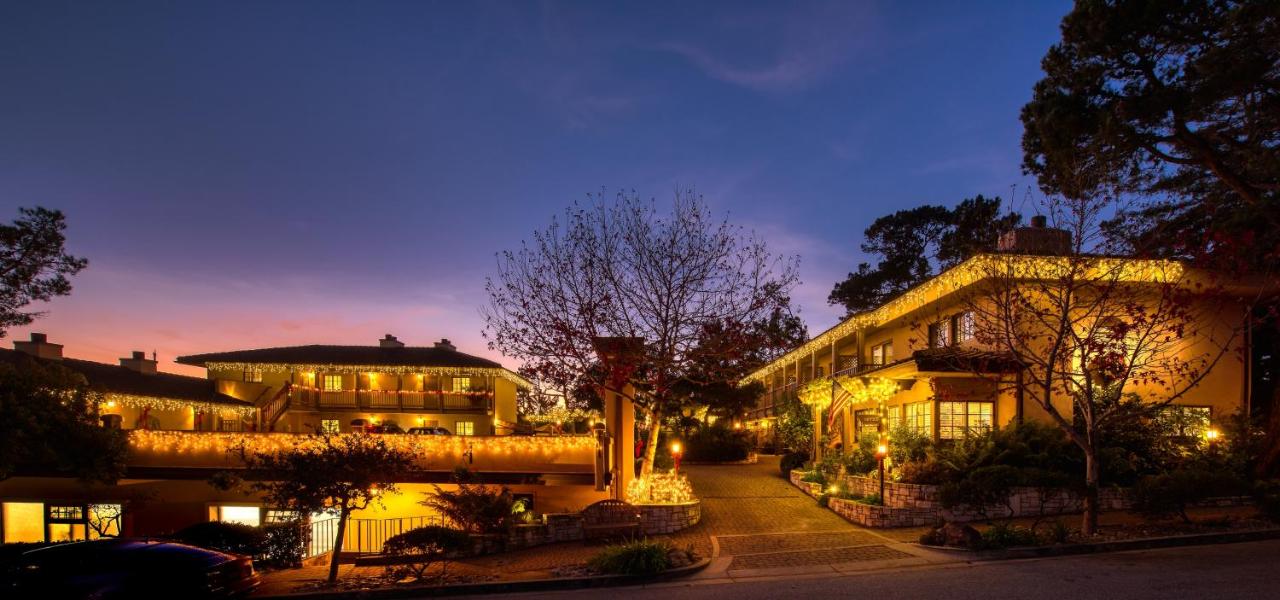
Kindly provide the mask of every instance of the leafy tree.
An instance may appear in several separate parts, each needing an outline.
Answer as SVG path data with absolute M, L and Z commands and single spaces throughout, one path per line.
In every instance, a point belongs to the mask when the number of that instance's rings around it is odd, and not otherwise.
M 700 197 L 688 192 L 678 192 L 668 213 L 632 194 L 620 193 L 612 204 L 595 195 L 587 206 L 575 204 L 566 211 L 563 223 L 555 221 L 518 250 L 500 253 L 497 275 L 487 281 L 486 331 L 491 347 L 521 360 L 541 378 L 565 389 L 588 382 L 594 387 L 626 396 L 657 425 L 687 399 L 676 392 L 680 382 L 711 383 L 725 375 L 701 370 L 711 350 L 701 344 L 709 327 L 732 333 L 743 331 L 779 308 L 797 279 L 794 261 L 774 257 L 759 238 L 712 216 Z M 619 364 L 601 365 L 597 345 L 601 337 L 637 340 L 630 356 Z M 738 355 L 744 353 L 743 336 L 731 335 L 714 352 Z M 657 444 L 647 444 L 641 476 L 651 473 Z M 635 394 L 627 391 L 626 383 L 634 383 Z
M 861 246 L 863 252 L 881 257 L 877 264 L 863 263 L 843 281 L 836 283 L 827 301 L 833 305 L 844 305 L 849 315 L 873 309 L 976 253 L 993 249 L 1000 234 L 1013 228 L 1021 220 L 1018 214 L 1000 215 L 1001 199 L 978 196 L 964 200 L 951 209 L 935 205 L 926 205 L 900 211 L 878 218 L 864 233 L 865 240 Z
M 262 494 L 268 505 L 303 515 L 324 512 L 338 516 L 337 530 L 328 575 L 328 582 L 336 581 L 338 569 L 338 556 L 343 545 L 347 521 L 352 512 L 363 510 L 376 503 L 380 505 L 385 495 L 399 493 L 395 484 L 412 471 L 413 459 L 409 453 L 391 447 L 376 436 L 359 434 L 315 434 L 296 442 L 292 448 L 279 452 L 248 452 L 241 448 L 240 457 L 254 480 L 243 484 L 235 477 L 225 478 L 215 484 L 223 486 L 240 484 Z
M 428 494 L 421 504 L 438 512 L 457 528 L 467 533 L 484 534 L 506 533 L 515 523 L 515 514 L 513 510 L 515 499 L 510 489 L 475 483 L 473 473 L 461 468 L 454 472 L 453 480 L 456 490 L 447 490 L 434 485 L 434 491 Z
M 521 369 L 519 373 L 532 383 L 532 387 L 528 389 L 520 386 L 517 390 L 516 401 L 519 414 L 523 416 L 534 414 L 542 414 L 558 404 L 565 396 L 553 392 L 545 382 L 537 380 L 534 374 L 526 369 Z
M 0 225 L 0 337 L 4 336 L 8 328 L 30 324 L 41 312 L 23 312 L 24 307 L 31 303 L 69 294 L 72 287 L 68 279 L 87 266 L 87 260 L 70 255 L 64 251 L 65 237 L 63 233 L 66 226 L 64 215 L 59 211 L 38 207 L 34 208 L 19 208 L 19 218 L 9 225 Z
M 97 421 L 96 394 L 90 390 L 83 376 L 62 366 L 19 355 L 13 363 L 0 363 L 0 481 L 19 471 L 70 473 L 87 482 L 113 483 L 123 475 L 127 446 L 123 430 L 103 428 Z

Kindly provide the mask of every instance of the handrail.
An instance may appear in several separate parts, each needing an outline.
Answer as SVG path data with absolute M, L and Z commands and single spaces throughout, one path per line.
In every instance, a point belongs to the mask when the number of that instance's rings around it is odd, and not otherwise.
M 265 431 L 273 431 L 275 425 L 278 421 L 288 409 L 290 404 L 290 384 L 286 382 L 268 402 L 259 406 L 262 416 Z

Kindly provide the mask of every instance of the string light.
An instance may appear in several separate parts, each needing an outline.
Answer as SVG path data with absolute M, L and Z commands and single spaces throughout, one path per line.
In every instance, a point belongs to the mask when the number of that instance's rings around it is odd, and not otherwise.
M 211 371 L 225 371 L 242 372 L 248 370 L 274 373 L 285 372 L 321 372 L 339 374 L 365 374 L 371 372 L 383 374 L 410 374 L 444 376 L 480 376 L 501 378 L 527 389 L 533 387 L 529 381 L 517 374 L 504 368 L 476 367 L 455 367 L 400 365 L 351 365 L 272 363 L 216 362 L 206 362 L 205 367 Z
M 200 412 L 216 412 L 231 411 L 243 419 L 251 419 L 257 414 L 257 408 L 251 405 L 238 405 L 205 401 L 176 399 L 128 394 L 110 393 L 102 395 L 98 402 L 99 408 L 111 410 L 119 406 L 141 409 L 178 411 L 188 409 Z
M 743 378 L 740 383 L 745 385 L 754 381 L 765 381 L 769 376 L 802 358 L 826 349 L 836 342 L 860 330 L 881 326 L 961 289 L 983 280 L 998 277 L 1003 278 L 1053 281 L 1070 274 L 1081 280 L 1105 280 L 1120 283 L 1176 283 L 1188 289 L 1207 283 L 1196 278 L 1187 278 L 1188 271 L 1183 264 L 1175 261 L 1120 258 L 1091 258 L 985 254 L 976 256 L 911 289 L 878 308 L 851 317 L 776 360 Z
M 696 497 L 688 480 L 682 475 L 671 473 L 652 473 L 648 476 L 632 479 L 628 484 L 626 494 L 627 501 L 633 504 L 682 504 L 694 501 Z
M 584 420 L 594 420 L 601 417 L 598 411 L 592 410 L 586 410 L 578 408 L 569 409 L 561 406 L 555 406 L 542 413 L 526 415 L 526 418 L 530 423 L 539 424 L 573 422 Z

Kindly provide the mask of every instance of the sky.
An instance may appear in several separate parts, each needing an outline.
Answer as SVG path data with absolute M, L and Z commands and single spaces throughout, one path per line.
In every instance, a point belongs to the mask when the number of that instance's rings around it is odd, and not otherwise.
M 202 371 L 172 363 L 182 354 L 310 343 L 371 344 L 387 332 L 414 346 L 449 337 L 462 351 L 517 364 L 485 346 L 480 310 L 498 250 L 514 248 L 572 202 L 594 192 L 628 190 L 665 202 L 677 188 L 694 188 L 715 211 L 762 236 L 776 253 L 799 256 L 801 280 L 792 298 L 813 335 L 834 324 L 844 310 L 826 305 L 831 286 L 862 261 L 861 232 L 878 216 L 925 203 L 950 205 L 979 193 L 1024 203 L 1035 182 L 1022 175 L 1019 112 L 1041 74 L 1038 62 L 1057 36 L 1069 2 L 347 2 L 66 2 L 29 0 L 0 3 L 0 220 L 11 222 L 20 206 L 46 206 L 67 213 L 69 251 L 90 260 L 69 295 L 36 307 L 46 313 L 33 326 L 9 330 L 11 340 L 45 331 L 69 356 L 111 362 L 135 349 L 157 353 L 162 370 L 200 375 Z

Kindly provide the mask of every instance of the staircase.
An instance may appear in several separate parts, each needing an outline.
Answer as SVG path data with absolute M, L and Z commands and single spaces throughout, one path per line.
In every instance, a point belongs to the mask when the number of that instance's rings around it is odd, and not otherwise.
M 261 401 L 257 403 L 261 417 L 262 417 L 263 431 L 273 431 L 276 424 L 280 418 L 289 409 L 291 393 L 290 394 L 291 384 L 285 383 L 277 392 L 264 402 Z M 269 388 L 263 395 L 270 392 Z

